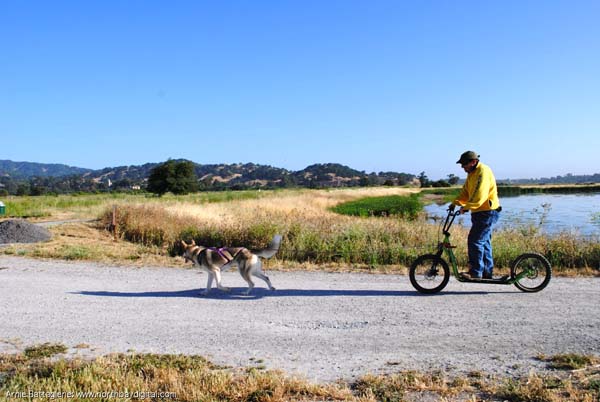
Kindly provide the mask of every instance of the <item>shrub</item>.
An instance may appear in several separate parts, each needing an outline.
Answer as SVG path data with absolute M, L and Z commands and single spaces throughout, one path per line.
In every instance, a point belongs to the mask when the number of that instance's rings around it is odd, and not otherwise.
M 148 246 L 158 246 L 172 256 L 181 254 L 180 240 L 195 240 L 197 244 L 208 246 L 243 246 L 254 249 L 260 249 L 268 245 L 274 234 L 282 234 L 283 240 L 277 258 L 281 260 L 316 263 L 335 263 L 365 265 L 410 265 L 418 255 L 433 252 L 439 239 L 439 228 L 422 220 L 409 220 L 396 215 L 387 218 L 338 215 L 329 210 L 334 202 L 333 197 L 338 200 L 348 200 L 347 193 L 331 194 L 319 198 L 323 193 L 303 192 L 292 197 L 278 196 L 274 198 L 240 199 L 225 203 L 212 203 L 209 199 L 187 198 L 182 202 L 171 198 L 144 204 L 121 204 L 118 208 L 118 233 L 121 238 Z M 539 252 L 547 257 L 556 272 L 564 268 L 600 268 L 600 244 L 594 239 L 583 238 L 567 233 L 556 236 L 546 236 L 537 231 L 518 229 L 495 230 L 493 238 L 495 265 L 499 268 L 508 268 L 519 254 L 531 251 Z M 457 224 L 452 229 L 452 242 L 458 247 L 455 252 L 460 268 L 467 265 L 466 243 L 468 228 Z M 112 216 L 112 209 L 107 209 L 102 218 L 105 225 L 109 226 Z M 78 258 L 83 250 L 73 250 L 70 258 Z M 403 197 L 413 202 L 417 197 Z M 369 207 L 376 203 L 368 202 Z
M 412 219 L 416 219 L 422 210 L 423 205 L 418 195 L 414 194 L 409 196 L 400 196 L 396 195 L 379 197 L 369 197 L 340 204 L 332 208 L 332 211 L 340 214 L 365 217 L 370 216 L 398 216 L 402 218 Z

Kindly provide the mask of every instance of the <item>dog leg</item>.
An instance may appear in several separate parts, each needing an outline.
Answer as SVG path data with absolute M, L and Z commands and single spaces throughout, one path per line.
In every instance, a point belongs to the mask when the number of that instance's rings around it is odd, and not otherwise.
M 203 295 L 208 295 L 212 287 L 213 278 L 213 274 L 210 272 L 208 272 L 208 276 L 206 289 L 200 293 Z
M 222 286 L 221 283 L 221 275 L 218 269 L 214 273 L 218 289 L 222 290 L 220 291 L 229 292 L 230 290 L 230 288 Z
M 261 279 L 267 283 L 269 290 L 274 291 L 275 289 L 267 275 L 266 276 L 262 270 L 262 262 L 259 258 L 254 265 L 252 270 L 251 271 L 252 275 Z
M 257 271 L 252 274 L 266 282 L 269 288 L 269 290 L 273 291 L 276 290 L 273 286 L 268 276 L 267 276 L 261 271 Z
M 253 282 L 250 278 L 246 279 L 246 280 L 248 284 L 248 288 L 244 293 L 245 295 L 249 295 L 255 286 Z
M 245 295 L 249 295 L 254 287 L 254 284 L 251 278 L 251 274 L 250 271 L 252 268 L 251 262 L 245 261 L 238 265 L 238 269 L 240 274 L 244 280 L 248 283 L 248 288 L 244 293 Z

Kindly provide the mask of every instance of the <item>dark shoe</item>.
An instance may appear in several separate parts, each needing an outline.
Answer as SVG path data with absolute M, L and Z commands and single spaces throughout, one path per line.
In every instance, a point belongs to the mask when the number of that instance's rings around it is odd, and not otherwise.
M 482 279 L 482 277 L 477 275 L 470 272 L 462 272 L 461 271 L 460 276 L 467 279 Z

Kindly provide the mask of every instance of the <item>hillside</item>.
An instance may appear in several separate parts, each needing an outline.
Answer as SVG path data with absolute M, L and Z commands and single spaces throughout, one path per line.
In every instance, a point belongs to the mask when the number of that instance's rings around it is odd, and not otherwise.
M 239 164 L 193 164 L 202 190 L 303 187 L 316 188 L 386 185 L 419 185 L 419 180 L 414 174 L 391 172 L 367 173 L 338 163 L 313 164 L 299 171 L 292 171 L 282 168 L 251 163 Z M 37 195 L 47 193 L 62 193 L 117 190 L 117 191 L 144 190 L 151 171 L 159 163 L 147 163 L 142 165 L 111 167 L 95 170 L 69 166 L 62 164 L 47 164 L 28 162 L 16 162 L 8 160 L 0 160 L 0 194 Z M 512 180 L 499 180 L 499 184 L 567 184 L 600 183 L 600 174 L 590 175 L 567 175 L 548 178 Z M 448 184 L 441 181 L 428 183 L 435 186 Z
M 231 189 L 303 187 L 317 188 L 380 185 L 403 185 L 413 183 L 416 178 L 413 174 L 390 172 L 372 173 L 368 174 L 340 164 L 332 163 L 311 165 L 300 171 L 290 171 L 286 169 L 252 163 L 240 164 L 194 164 L 201 189 L 210 190 Z M 86 169 L 57 164 L 45 164 L 26 162 L 5 161 L 0 161 L 0 192 L 11 194 L 42 194 L 50 192 L 63 193 L 83 191 L 140 190 L 145 188 L 150 173 L 157 163 L 148 163 L 143 165 L 111 167 L 97 170 Z
M 48 164 L 28 162 L 16 162 L 8 160 L 0 160 L 0 176 L 8 176 L 17 179 L 26 179 L 37 176 L 38 177 L 56 177 L 72 175 L 82 175 L 92 171 L 91 169 L 78 168 L 62 164 Z
M 564 176 L 546 177 L 530 179 L 504 180 L 505 183 L 510 184 L 577 184 L 596 183 L 600 183 L 600 173 L 596 173 L 592 175 L 579 175 L 567 174 Z

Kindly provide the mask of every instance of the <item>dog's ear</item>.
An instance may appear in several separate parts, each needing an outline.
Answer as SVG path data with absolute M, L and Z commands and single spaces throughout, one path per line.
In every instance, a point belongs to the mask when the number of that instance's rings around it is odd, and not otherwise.
M 193 240 L 192 238 L 191 243 L 190 245 L 195 246 L 196 244 L 194 238 Z
M 186 242 L 182 240 L 181 241 L 181 246 L 182 244 L 183 248 L 187 248 L 188 246 Z

